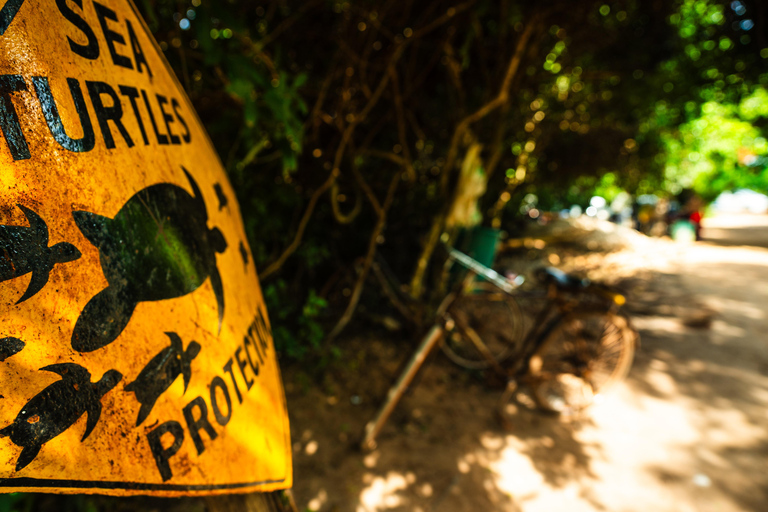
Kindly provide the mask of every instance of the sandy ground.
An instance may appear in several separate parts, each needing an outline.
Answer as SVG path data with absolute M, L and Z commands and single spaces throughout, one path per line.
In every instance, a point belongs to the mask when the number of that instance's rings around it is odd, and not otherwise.
M 539 253 L 567 269 L 576 269 L 595 277 L 622 283 L 629 291 L 629 313 L 643 340 L 628 379 L 579 417 L 562 419 L 520 409 L 506 431 L 494 419 L 493 409 L 501 391 L 485 384 L 483 378 L 452 367 L 440 353 L 432 359 L 382 432 L 377 450 L 367 455 L 354 448 L 366 421 L 371 417 L 414 340 L 397 340 L 383 333 L 348 342 L 347 352 L 352 354 L 345 368 L 319 388 L 289 371 L 285 375 L 295 452 L 295 495 L 301 509 L 332 511 L 562 511 L 735 511 L 768 509 L 768 266 L 768 216 L 732 216 L 707 220 L 703 233 L 706 241 L 683 246 L 667 240 L 635 238 L 628 248 L 605 255 L 565 255 L 545 247 Z

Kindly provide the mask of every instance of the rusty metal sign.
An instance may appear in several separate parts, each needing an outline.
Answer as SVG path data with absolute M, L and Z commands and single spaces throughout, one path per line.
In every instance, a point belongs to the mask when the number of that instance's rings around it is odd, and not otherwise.
M 124 0 L 6 0 L 0 11 L 0 369 L 0 492 L 34 491 L 78 493 L 181 495 L 274 490 L 291 486 L 291 453 L 285 400 L 267 315 L 234 193 L 202 125 L 132 3 Z

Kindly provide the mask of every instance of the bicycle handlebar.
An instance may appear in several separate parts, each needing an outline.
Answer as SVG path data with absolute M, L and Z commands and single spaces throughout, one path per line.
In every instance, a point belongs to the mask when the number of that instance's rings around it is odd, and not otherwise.
M 512 281 L 505 278 L 492 269 L 487 267 L 471 257 L 451 247 L 447 247 L 449 254 L 449 258 L 459 263 L 476 274 L 481 276 L 491 282 L 505 292 L 511 295 L 524 281 L 523 276 L 518 276 Z

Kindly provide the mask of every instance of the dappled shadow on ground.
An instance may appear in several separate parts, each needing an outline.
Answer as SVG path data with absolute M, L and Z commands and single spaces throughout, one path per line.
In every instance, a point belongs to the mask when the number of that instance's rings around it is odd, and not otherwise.
M 681 275 L 659 274 L 651 277 L 652 289 L 669 291 L 661 296 L 639 294 L 634 304 L 636 311 L 635 325 L 642 331 L 643 347 L 636 358 L 630 385 L 644 396 L 668 403 L 676 404 L 681 415 L 669 421 L 669 428 L 681 430 L 680 440 L 671 449 L 668 463 L 650 467 L 661 482 L 670 487 L 701 487 L 692 499 L 697 506 L 714 509 L 715 505 L 725 510 L 761 510 L 768 498 L 767 458 L 768 436 L 765 412 L 768 405 L 768 351 L 763 339 L 768 320 L 762 305 L 768 297 L 768 290 L 754 286 L 768 277 L 768 251 L 761 266 L 718 256 L 739 254 L 731 252 L 719 252 L 700 247 L 696 256 L 681 262 Z
M 497 487 L 489 463 L 504 446 L 482 438 L 484 433 L 501 431 L 493 419 L 494 393 L 487 391 L 476 376 L 456 370 L 438 355 L 432 357 L 379 436 L 377 450 L 365 454 L 357 448 L 365 423 L 372 418 L 401 361 L 408 356 L 404 344 L 380 339 L 360 340 L 360 359 L 325 383 L 325 389 L 293 390 L 295 394 L 289 397 L 295 444 L 297 499 L 312 509 L 345 511 L 406 510 L 517 510 L 511 498 Z
M 751 246 L 768 248 L 768 227 L 745 227 L 743 228 L 731 228 L 727 229 L 717 228 L 706 228 L 703 232 L 702 236 L 704 241 L 718 245 L 727 246 Z
M 380 435 L 378 448 L 368 455 L 355 448 L 365 424 L 372 416 L 412 345 L 382 333 L 348 342 L 346 366 L 318 387 L 286 372 L 294 442 L 297 500 L 312 510 L 346 511 L 453 510 L 760 510 L 768 497 L 768 438 L 765 412 L 768 408 L 768 347 L 763 341 L 768 322 L 763 308 L 768 290 L 753 285 L 768 279 L 768 260 L 763 253 L 735 261 L 664 246 L 644 256 L 650 260 L 669 250 L 676 264 L 668 268 L 636 268 L 616 283 L 629 294 L 629 313 L 643 340 L 628 380 L 579 417 L 561 418 L 539 414 L 519 405 L 506 430 L 496 422 L 494 412 L 501 390 L 489 385 L 481 374 L 466 372 L 450 365 L 441 354 L 435 354 Z M 706 245 L 696 244 L 694 250 L 708 249 Z M 592 257 L 584 262 L 602 263 Z
M 726 246 L 750 246 L 768 248 L 768 215 L 762 214 L 733 214 L 720 216 L 703 219 L 702 237 L 704 241 L 717 245 Z
M 588 416 L 565 421 L 521 407 L 506 430 L 496 419 L 495 413 L 502 390 L 488 385 L 480 374 L 466 372 L 453 366 L 439 353 L 434 355 L 379 436 L 377 449 L 370 453 L 359 452 L 356 446 L 366 421 L 371 419 L 398 367 L 398 357 L 403 360 L 407 354 L 394 348 L 403 345 L 375 340 L 366 341 L 371 361 L 360 361 L 354 371 L 341 372 L 353 382 L 327 382 L 324 390 L 313 388 L 302 391 L 290 385 L 291 421 L 294 429 L 297 500 L 312 509 L 344 511 L 419 510 L 463 511 L 468 510 L 520 510 L 520 504 L 537 497 L 543 489 L 571 491 L 567 489 L 575 479 L 595 477 L 590 472 L 591 453 L 600 453 L 597 443 L 577 441 L 576 432 L 592 423 Z

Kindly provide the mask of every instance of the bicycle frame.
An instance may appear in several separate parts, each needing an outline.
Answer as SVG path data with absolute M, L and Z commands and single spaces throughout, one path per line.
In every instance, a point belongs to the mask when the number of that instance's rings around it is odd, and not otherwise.
M 463 325 L 451 317 L 450 308 L 465 289 L 468 282 L 478 276 L 483 277 L 511 299 L 517 295 L 516 291 L 523 281 L 521 276 L 511 282 L 467 255 L 449 247 L 449 260 L 457 262 L 469 270 L 469 275 L 463 279 L 458 290 L 447 293 L 436 312 L 435 322 L 412 354 L 394 385 L 389 389 L 386 399 L 373 420 L 367 423 L 361 446 L 362 450 L 373 450 L 376 445 L 375 439 L 430 353 L 444 338 L 447 326 L 451 330 L 454 324 L 461 330 L 496 372 L 509 382 L 504 396 L 515 391 L 518 382 L 526 381 L 525 376 L 530 375 L 530 361 L 565 317 L 573 313 L 580 314 L 595 312 L 611 312 L 614 307 L 623 303 L 623 296 L 605 292 L 606 298 L 611 298 L 612 306 L 607 303 L 597 305 L 585 304 L 579 299 L 584 295 L 603 295 L 600 291 L 590 286 L 575 290 L 576 297 L 566 301 L 567 292 L 550 282 L 546 305 L 535 319 L 533 328 L 523 338 L 519 351 L 510 358 L 511 364 L 502 365 L 493 355 L 477 333 L 469 325 Z
M 375 439 L 414 378 L 434 348 L 443 338 L 445 331 L 442 320 L 446 317 L 446 311 L 459 295 L 459 292 L 450 292 L 445 297 L 437 309 L 435 322 L 412 354 L 394 385 L 389 389 L 386 399 L 374 419 L 366 424 L 364 436 L 360 446 L 364 450 L 373 450 L 376 445 Z M 522 277 L 513 282 L 508 281 L 493 270 L 483 265 L 467 255 L 452 248 L 448 248 L 450 260 L 458 262 L 470 271 L 470 276 L 464 279 L 472 278 L 476 275 L 482 276 L 506 293 L 512 293 L 522 282 Z

